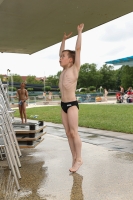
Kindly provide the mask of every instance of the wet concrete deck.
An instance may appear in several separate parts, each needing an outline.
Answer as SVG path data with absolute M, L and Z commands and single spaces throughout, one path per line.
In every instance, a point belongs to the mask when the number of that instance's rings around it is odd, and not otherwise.
M 133 198 L 133 136 L 128 134 L 105 131 L 92 129 L 79 128 L 79 133 L 83 142 L 82 145 L 82 150 L 83 164 L 77 173 L 72 174 L 68 172 L 71 165 L 71 156 L 67 140 L 62 125 L 55 125 L 51 123 L 47 123 L 47 134 L 43 137 L 46 139 L 34 149 L 22 149 L 22 156 L 20 159 L 22 166 L 20 170 L 22 178 L 19 182 L 21 188 L 20 192 L 16 190 L 15 184 L 10 185 L 10 189 L 7 187 L 8 183 L 13 183 L 13 179 L 7 167 L 6 161 L 0 161 L 0 200 L 132 200 Z

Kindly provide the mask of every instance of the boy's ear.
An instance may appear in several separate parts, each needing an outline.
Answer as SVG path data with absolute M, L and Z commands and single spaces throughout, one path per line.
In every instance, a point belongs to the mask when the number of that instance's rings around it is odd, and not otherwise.
M 70 62 L 73 62 L 73 60 L 70 56 L 69 60 L 70 58 Z

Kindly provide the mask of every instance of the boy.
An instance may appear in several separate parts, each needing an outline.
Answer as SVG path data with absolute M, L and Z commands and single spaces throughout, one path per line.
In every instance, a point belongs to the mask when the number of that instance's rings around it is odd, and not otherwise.
M 81 24 L 77 26 L 78 35 L 76 44 L 75 51 L 68 50 L 64 50 L 65 48 L 65 40 L 69 38 L 70 37 L 72 33 L 68 35 L 64 34 L 60 49 L 59 55 L 60 57 L 60 64 L 63 68 L 63 70 L 60 76 L 59 85 L 60 90 L 61 94 L 61 105 L 62 109 L 61 112 L 62 120 L 68 140 L 70 148 L 72 155 L 72 167 L 68 170 L 71 172 L 76 172 L 82 164 L 83 162 L 81 156 L 81 147 L 82 145 L 81 140 L 78 133 L 78 111 L 79 107 L 76 98 L 75 94 L 78 77 L 80 68 L 80 59 L 81 43 L 81 39 L 82 31 L 84 27 L 84 24 Z
M 25 124 L 27 122 L 26 111 L 26 101 L 28 98 L 28 92 L 25 88 L 25 83 L 21 83 L 20 87 L 21 88 L 17 90 L 17 97 L 19 100 L 19 109 L 20 115 L 22 122 L 23 124 L 24 122 L 24 118 L 25 120 Z

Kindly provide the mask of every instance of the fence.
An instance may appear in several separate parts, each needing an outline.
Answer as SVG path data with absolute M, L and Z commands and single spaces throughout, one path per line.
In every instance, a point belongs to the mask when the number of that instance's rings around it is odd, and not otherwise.
M 50 95 L 48 94 L 45 96 L 40 95 L 36 96 L 29 96 L 28 101 L 27 99 L 27 104 L 28 106 L 33 105 L 39 105 L 56 104 L 60 104 L 61 100 L 61 96 L 59 94 L 55 95 Z M 87 94 L 77 94 L 76 97 L 78 102 L 80 103 L 84 103 L 95 102 L 97 97 L 101 97 L 98 99 L 102 99 L 98 101 L 102 101 L 103 93 L 89 93 Z M 12 108 L 14 105 L 14 107 L 18 106 L 18 99 L 10 97 L 9 98 L 10 104 L 12 104 Z

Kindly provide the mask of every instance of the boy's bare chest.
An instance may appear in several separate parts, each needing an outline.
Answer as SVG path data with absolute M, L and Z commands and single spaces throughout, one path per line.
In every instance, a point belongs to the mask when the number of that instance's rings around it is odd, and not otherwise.
M 61 75 L 61 82 L 66 82 L 71 80 L 72 82 L 76 80 L 77 79 L 77 75 L 75 72 L 74 74 L 72 68 L 70 68 L 68 69 L 63 71 Z
M 20 95 L 25 95 L 25 89 L 20 89 L 19 92 Z

